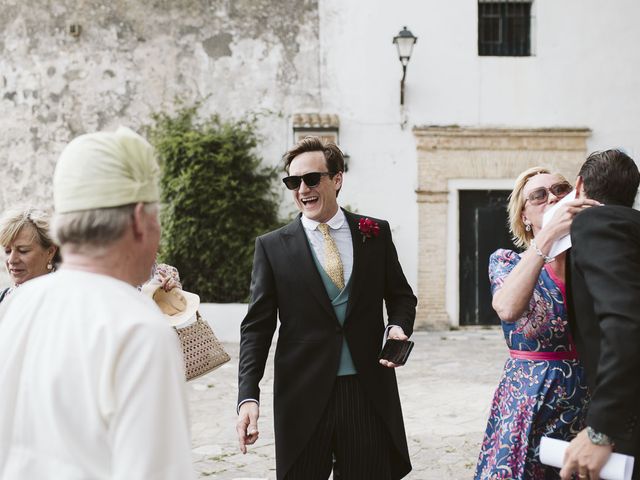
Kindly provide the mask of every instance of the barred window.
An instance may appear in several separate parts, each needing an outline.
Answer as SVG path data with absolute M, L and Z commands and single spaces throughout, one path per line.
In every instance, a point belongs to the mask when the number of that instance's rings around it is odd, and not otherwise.
M 532 15 L 531 14 L 532 0 L 491 0 L 478 0 L 478 55 L 483 56 L 531 56 Z

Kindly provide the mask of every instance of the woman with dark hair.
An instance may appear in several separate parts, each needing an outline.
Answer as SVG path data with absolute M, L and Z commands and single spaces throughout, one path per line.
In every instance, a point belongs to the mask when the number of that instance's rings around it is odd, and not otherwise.
M 552 258 L 548 256 L 554 242 L 568 234 L 573 217 L 582 209 L 598 203 L 590 200 L 571 200 L 562 205 L 547 224 L 542 227 L 544 213 L 572 191 L 572 186 L 565 178 L 544 168 L 535 167 L 520 173 L 510 197 L 508 209 L 511 232 L 516 246 L 525 249 L 522 253 L 501 249 L 490 255 L 489 274 L 493 298 L 492 305 L 500 318 L 510 355 L 495 394 L 475 474 L 475 480 L 511 479 L 527 480 L 558 479 L 558 470 L 541 464 L 539 460 L 539 445 L 542 435 L 570 441 L 583 427 L 589 395 L 582 365 L 578 359 L 568 323 L 565 289 L 565 251 Z
M 4 299 L 11 291 L 32 278 L 54 271 L 56 266 L 60 261 L 60 255 L 57 247 L 53 242 L 49 233 L 50 216 L 44 211 L 32 207 L 24 209 L 15 209 L 6 212 L 0 220 L 0 243 L 5 255 L 5 265 L 12 281 L 13 286 L 0 291 L 0 302 Z

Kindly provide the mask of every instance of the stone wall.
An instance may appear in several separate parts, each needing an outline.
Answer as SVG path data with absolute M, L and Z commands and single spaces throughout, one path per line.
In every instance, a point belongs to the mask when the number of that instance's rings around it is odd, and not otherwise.
M 0 211 L 10 205 L 27 201 L 46 207 L 51 205 L 51 178 L 57 156 L 67 141 L 82 133 L 115 127 L 121 123 L 137 129 L 150 122 L 152 112 L 174 110 L 178 97 L 187 103 L 202 101 L 202 114 L 217 112 L 226 117 L 243 117 L 249 113 L 257 113 L 265 140 L 263 156 L 277 159 L 289 142 L 288 122 L 291 108 L 316 108 L 319 87 L 318 64 L 318 25 L 317 0 L 207 0 L 80 1 L 0 0 L 0 168 Z M 69 33 L 73 25 L 81 28 L 78 37 Z
M 260 153 L 267 163 L 276 163 L 291 141 L 290 116 L 293 111 L 319 110 L 318 0 L 133 0 L 126 1 L 74 0 L 0 0 L 0 192 L 0 212 L 10 206 L 28 203 L 48 209 L 52 207 L 51 179 L 57 157 L 66 143 L 79 134 L 126 125 L 138 131 L 150 122 L 153 112 L 173 112 L 180 101 L 185 103 L 202 102 L 201 115 L 217 113 L 228 119 L 257 115 L 263 142 Z M 0 285 L 7 283 L 7 277 L 1 268 Z

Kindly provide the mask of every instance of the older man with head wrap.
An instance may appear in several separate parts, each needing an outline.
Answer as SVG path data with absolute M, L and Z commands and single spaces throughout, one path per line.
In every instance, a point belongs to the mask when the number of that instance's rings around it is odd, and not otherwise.
M 152 301 L 139 294 L 135 287 L 149 278 L 161 234 L 157 216 L 157 167 L 150 144 L 129 129 L 119 128 L 116 132 L 82 135 L 71 142 L 61 154 L 54 176 L 55 217 L 52 233 L 60 244 L 64 261 L 59 271 L 30 281 L 4 302 L 0 311 L 0 478 L 16 480 L 43 478 L 78 479 L 194 479 L 181 353 L 177 339 Z

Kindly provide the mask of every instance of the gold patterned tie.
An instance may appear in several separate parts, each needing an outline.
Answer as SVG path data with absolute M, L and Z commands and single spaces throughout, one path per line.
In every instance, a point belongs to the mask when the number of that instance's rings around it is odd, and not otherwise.
M 329 225 L 325 224 L 319 224 L 318 228 L 323 235 L 324 241 L 324 263 L 323 267 L 326 272 L 335 285 L 341 290 L 345 287 L 344 282 L 343 266 L 338 249 L 334 240 L 329 233 Z

